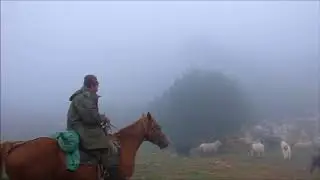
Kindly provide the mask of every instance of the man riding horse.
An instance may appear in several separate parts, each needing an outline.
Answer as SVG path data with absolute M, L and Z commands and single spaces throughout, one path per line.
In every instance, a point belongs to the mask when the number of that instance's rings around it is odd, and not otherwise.
M 76 131 L 80 137 L 80 147 L 89 152 L 101 160 L 102 164 L 105 170 L 110 167 L 109 161 L 111 156 L 118 153 L 118 147 L 114 143 L 110 135 L 108 135 L 101 125 L 108 123 L 108 119 L 99 113 L 98 106 L 98 101 L 99 97 L 97 94 L 99 83 L 95 75 L 86 75 L 84 78 L 83 87 L 72 94 L 69 99 L 71 102 L 68 112 L 67 117 L 67 129 Z

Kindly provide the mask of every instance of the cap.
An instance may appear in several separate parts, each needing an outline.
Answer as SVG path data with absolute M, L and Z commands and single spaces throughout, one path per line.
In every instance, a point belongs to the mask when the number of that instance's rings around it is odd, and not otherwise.
M 93 86 L 99 85 L 99 83 L 96 76 L 94 75 L 89 74 L 91 75 L 86 75 L 84 78 L 83 86 L 84 84 L 84 86 L 89 88 Z

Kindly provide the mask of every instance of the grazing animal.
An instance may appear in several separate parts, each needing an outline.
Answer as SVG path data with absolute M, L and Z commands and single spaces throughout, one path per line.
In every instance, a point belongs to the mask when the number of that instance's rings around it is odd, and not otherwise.
M 54 138 L 41 137 L 36 139 L 28 141 L 11 149 L 8 154 L 5 160 L 6 172 L 10 180 L 92 180 L 98 180 L 101 176 L 101 168 L 95 163 L 82 162 L 78 168 L 73 172 L 67 170 L 66 165 L 65 155 Z M 148 141 L 156 145 L 161 149 L 165 148 L 169 145 L 169 141 L 154 118 L 153 118 L 149 112 L 147 115 L 142 115 L 137 121 L 113 134 L 112 137 L 119 141 L 120 145 L 119 166 L 112 169 L 108 169 L 109 175 L 105 180 L 124 180 L 128 179 L 133 175 L 136 152 L 144 141 Z
M 291 149 L 290 145 L 286 142 L 285 141 L 281 141 L 280 145 L 285 161 L 286 159 L 290 160 L 291 158 Z
M 202 143 L 199 147 L 200 152 L 205 153 L 215 153 L 219 150 L 217 149 L 223 144 L 218 140 L 212 143 Z
M 250 156 L 254 156 L 256 153 L 258 157 L 260 157 L 264 156 L 264 144 L 263 146 L 262 142 L 257 142 L 259 143 L 255 143 L 251 144 L 251 146 L 248 152 L 249 157 Z

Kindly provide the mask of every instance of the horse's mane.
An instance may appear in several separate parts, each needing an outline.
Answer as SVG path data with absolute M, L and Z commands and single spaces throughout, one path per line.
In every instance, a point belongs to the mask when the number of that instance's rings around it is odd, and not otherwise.
M 118 136 L 116 137 L 120 136 L 121 133 L 127 131 L 129 129 L 130 129 L 135 126 L 139 123 L 146 117 L 144 116 L 141 117 L 137 120 L 135 121 L 131 124 L 121 129 L 117 132 L 116 132 L 112 135 Z

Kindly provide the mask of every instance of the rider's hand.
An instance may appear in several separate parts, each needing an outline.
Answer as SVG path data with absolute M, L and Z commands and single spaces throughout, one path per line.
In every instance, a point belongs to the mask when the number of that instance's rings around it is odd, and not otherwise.
M 105 124 L 109 124 L 110 122 L 109 117 L 108 119 L 105 115 L 101 115 L 101 121 Z

